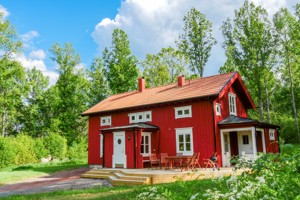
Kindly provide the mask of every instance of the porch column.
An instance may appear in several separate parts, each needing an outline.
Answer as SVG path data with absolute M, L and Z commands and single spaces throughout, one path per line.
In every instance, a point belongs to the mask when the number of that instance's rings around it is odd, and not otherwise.
M 253 150 L 253 158 L 256 158 L 257 153 L 256 138 L 255 127 L 252 127 L 251 130 L 252 134 L 252 138 Z

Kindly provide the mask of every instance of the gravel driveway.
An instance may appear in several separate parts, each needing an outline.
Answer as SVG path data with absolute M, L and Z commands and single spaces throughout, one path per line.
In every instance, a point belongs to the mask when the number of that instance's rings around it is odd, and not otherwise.
M 102 186 L 111 187 L 111 184 L 107 180 L 99 179 L 92 179 L 80 178 L 81 174 L 89 170 L 88 168 L 77 169 L 68 171 L 58 172 L 50 175 L 26 180 L 19 183 L 12 184 L 8 184 L 0 187 L 0 197 L 10 196 L 11 195 L 24 194 L 28 194 L 48 192 L 62 190 L 67 190 L 80 189 L 89 188 L 97 186 Z

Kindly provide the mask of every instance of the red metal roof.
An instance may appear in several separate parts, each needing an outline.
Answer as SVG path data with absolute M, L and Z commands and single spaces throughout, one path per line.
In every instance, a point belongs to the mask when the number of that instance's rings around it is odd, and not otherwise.
M 166 85 L 152 88 L 148 88 L 142 92 L 136 91 L 129 92 L 118 94 L 113 95 L 100 102 L 91 108 L 81 114 L 84 115 L 88 115 L 101 112 L 105 112 L 124 109 L 144 106 L 182 100 L 194 98 L 198 98 L 210 96 L 218 95 L 224 87 L 229 81 L 236 73 L 236 72 L 229 73 L 205 77 L 185 82 L 185 85 L 178 87 L 176 83 Z

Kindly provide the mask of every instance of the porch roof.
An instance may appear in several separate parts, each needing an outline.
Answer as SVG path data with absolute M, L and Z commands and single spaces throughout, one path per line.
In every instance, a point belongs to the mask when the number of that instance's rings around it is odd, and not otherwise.
M 157 126 L 145 123 L 135 123 L 133 124 L 132 124 L 124 126 L 120 126 L 107 128 L 101 129 L 102 132 L 109 132 L 113 131 L 122 130 L 142 129 L 146 130 L 153 131 L 159 130 L 159 127 Z
M 249 118 L 244 118 L 236 116 L 231 116 L 233 115 L 229 116 L 218 123 L 219 127 L 222 128 L 236 127 L 236 126 L 240 127 L 241 126 L 250 126 L 270 128 L 280 128 L 280 126 L 263 122 Z

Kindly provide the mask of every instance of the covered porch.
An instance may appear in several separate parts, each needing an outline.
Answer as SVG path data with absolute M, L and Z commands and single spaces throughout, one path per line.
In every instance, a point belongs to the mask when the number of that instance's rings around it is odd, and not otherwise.
M 231 166 L 231 159 L 237 157 L 242 157 L 247 160 L 252 160 L 257 158 L 258 153 L 267 153 L 271 152 L 276 153 L 279 151 L 278 140 L 278 136 L 279 126 L 262 122 L 248 118 L 243 118 L 235 116 L 230 116 L 220 122 L 219 123 L 221 144 L 222 166 L 227 167 Z

